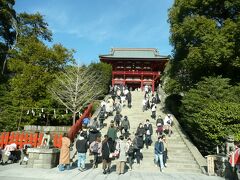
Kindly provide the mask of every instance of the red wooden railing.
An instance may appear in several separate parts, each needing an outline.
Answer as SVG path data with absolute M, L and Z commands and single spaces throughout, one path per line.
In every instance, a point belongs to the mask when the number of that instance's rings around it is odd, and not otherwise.
M 94 104 L 89 104 L 87 108 L 82 115 L 70 129 L 68 133 L 68 136 L 71 140 L 73 142 L 76 135 L 82 127 L 82 120 L 86 117 L 91 117 L 91 113 L 93 105 Z
M 117 74 L 122 75 L 122 74 L 131 75 L 150 75 L 153 76 L 151 75 L 159 76 L 160 74 L 160 72 L 148 71 L 150 72 L 146 71 L 120 71 L 116 70 L 114 71 L 113 69 L 112 74 L 115 75 L 119 75 Z

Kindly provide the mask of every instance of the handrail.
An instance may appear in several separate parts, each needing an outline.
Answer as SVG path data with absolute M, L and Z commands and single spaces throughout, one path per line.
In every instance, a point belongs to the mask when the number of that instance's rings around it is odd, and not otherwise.
M 78 132 L 82 127 L 82 120 L 87 117 L 90 117 L 91 115 L 91 113 L 93 105 L 92 103 L 90 104 L 89 104 L 87 108 L 82 115 L 70 129 L 68 133 L 68 136 L 73 143 L 74 139 Z

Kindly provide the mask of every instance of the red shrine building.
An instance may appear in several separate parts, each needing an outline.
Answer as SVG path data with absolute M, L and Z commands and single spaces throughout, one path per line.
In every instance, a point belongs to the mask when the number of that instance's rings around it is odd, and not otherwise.
M 112 86 L 121 84 L 129 87 L 136 88 L 141 88 L 142 90 L 145 85 L 151 86 L 153 93 L 156 86 L 158 86 L 160 82 L 160 78 L 165 66 L 169 59 L 167 56 L 161 56 L 158 51 L 154 48 L 112 48 L 110 54 L 102 55 L 99 56 L 101 62 L 104 62 L 112 65 Z

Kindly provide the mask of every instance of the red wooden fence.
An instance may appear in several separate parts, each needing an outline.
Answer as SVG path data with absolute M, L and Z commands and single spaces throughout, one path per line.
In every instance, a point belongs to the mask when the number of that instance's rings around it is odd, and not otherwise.
M 2 132 L 0 135 L 0 148 L 2 149 L 7 145 L 13 143 L 15 143 L 19 149 L 23 148 L 24 144 L 31 144 L 33 148 L 34 147 L 37 147 L 41 145 L 41 142 L 43 137 L 43 133 L 34 133 L 36 134 L 21 132 Z M 62 135 L 54 134 L 53 137 L 53 146 L 57 148 L 59 148 L 61 147 L 61 143 Z
M 35 133 L 15 132 L 2 132 L 0 135 L 0 148 L 2 149 L 7 145 L 13 143 L 15 143 L 19 149 L 23 148 L 24 144 L 31 144 L 33 148 L 34 147 L 38 147 L 42 144 L 41 143 L 43 137 L 43 133 Z M 79 120 L 77 120 L 75 124 L 71 127 L 68 133 L 69 138 L 73 141 L 77 133 L 82 127 L 82 120 L 86 117 L 91 117 L 92 106 L 94 105 L 90 104 L 89 104 L 87 108 L 82 115 Z M 60 148 L 62 143 L 62 135 L 54 134 L 53 137 L 53 146 L 57 148 Z

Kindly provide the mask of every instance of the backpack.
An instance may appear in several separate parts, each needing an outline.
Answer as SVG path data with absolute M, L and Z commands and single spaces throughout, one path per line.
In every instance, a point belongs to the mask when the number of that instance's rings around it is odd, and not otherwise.
M 98 143 L 95 142 L 95 143 L 92 148 L 92 152 L 97 153 L 98 153 Z
M 137 140 L 137 147 L 141 149 L 142 148 L 143 148 L 144 143 L 142 138 L 140 137 L 138 137 Z
M 88 125 L 90 121 L 88 118 L 84 118 L 83 120 L 83 124 Z

